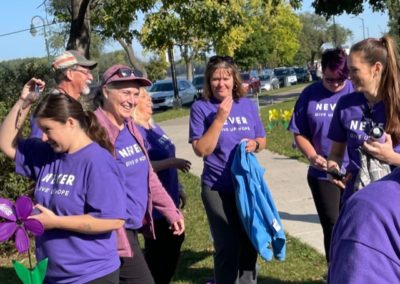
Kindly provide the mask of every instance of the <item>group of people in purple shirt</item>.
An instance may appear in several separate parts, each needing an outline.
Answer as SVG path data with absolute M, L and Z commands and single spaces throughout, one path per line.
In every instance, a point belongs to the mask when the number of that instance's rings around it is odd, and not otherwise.
M 145 89 L 152 82 L 136 74 L 129 66 L 116 64 L 107 69 L 102 76 L 101 84 L 93 99 L 94 112 L 84 110 L 77 94 L 84 92 L 93 78 L 90 71 L 97 63 L 88 60 L 75 51 L 67 51 L 54 60 L 53 66 L 61 83 L 53 90 L 39 99 L 37 89 L 44 91 L 45 82 L 35 78 L 26 83 L 19 98 L 0 126 L 0 150 L 16 162 L 16 172 L 36 181 L 34 197 L 38 214 L 30 216 L 44 223 L 45 233 L 36 238 L 36 255 L 38 260 L 49 258 L 45 283 L 170 283 L 177 264 L 185 230 L 184 218 L 178 207 L 185 204 L 185 196 L 178 179 L 177 170 L 190 171 L 190 162 L 176 157 L 175 147 L 167 135 L 152 119 L 152 102 Z M 386 35 L 380 39 L 368 38 L 354 45 L 348 55 L 340 48 L 326 50 L 321 57 L 323 79 L 305 88 L 297 101 L 289 127 L 298 148 L 310 162 L 307 180 L 312 193 L 323 230 L 329 283 L 394 283 L 400 279 L 400 214 L 398 209 L 400 172 L 395 167 L 400 164 L 399 148 L 400 136 L 400 59 L 392 39 Z M 201 179 L 201 194 L 214 246 L 214 283 L 257 283 L 257 253 L 244 230 L 237 210 L 232 175 L 230 170 L 236 147 L 246 140 L 246 151 L 258 153 L 266 147 L 266 134 L 255 104 L 245 96 L 237 66 L 230 56 L 214 56 L 209 59 L 205 73 L 203 98 L 191 105 L 189 139 L 195 154 L 203 158 L 204 167 Z M 391 166 L 392 173 L 360 190 L 354 186 L 360 171 L 360 149 L 368 155 Z M 27 140 L 20 137 L 22 121 L 27 117 L 31 106 L 38 101 L 32 113 L 32 134 Z M 384 128 L 386 135 L 383 144 L 370 138 L 371 129 L 377 126 Z M 145 236 L 144 254 L 138 241 L 138 232 Z
M 309 161 L 310 165 L 307 176 L 308 182 L 323 229 L 326 258 L 328 263 L 328 283 L 397 283 L 400 279 L 400 212 L 397 208 L 400 195 L 399 173 L 396 168 L 399 164 L 400 120 L 400 71 L 398 51 L 391 37 L 384 35 L 381 39 L 369 38 L 352 45 L 348 56 L 341 48 L 326 50 L 321 57 L 323 79 L 305 88 L 296 103 L 288 129 L 294 134 L 294 139 L 298 148 Z M 366 156 L 368 161 L 377 160 L 393 172 L 376 181 L 372 179 L 360 187 L 358 182 L 365 171 L 374 171 L 379 169 L 372 167 L 363 168 L 362 160 Z M 372 130 L 377 127 L 383 129 L 386 135 L 383 141 L 378 141 L 372 137 Z

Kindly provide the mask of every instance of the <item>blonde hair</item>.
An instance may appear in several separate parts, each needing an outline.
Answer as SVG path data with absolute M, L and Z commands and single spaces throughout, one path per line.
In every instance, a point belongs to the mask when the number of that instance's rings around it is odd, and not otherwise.
M 135 107 L 131 115 L 135 123 L 146 128 L 149 124 L 151 128 L 154 128 L 155 126 L 154 120 L 153 120 L 152 116 L 146 121 L 143 120 L 142 115 L 139 111 L 137 107 Z M 147 90 L 143 87 L 140 88 L 139 96 L 146 96 L 150 97 L 149 92 L 148 94 Z

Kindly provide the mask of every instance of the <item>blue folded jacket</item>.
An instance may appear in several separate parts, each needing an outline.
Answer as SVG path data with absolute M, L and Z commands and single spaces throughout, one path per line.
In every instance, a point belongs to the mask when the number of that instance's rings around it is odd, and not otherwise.
M 286 252 L 286 239 L 278 212 L 275 205 L 268 187 L 263 178 L 264 170 L 259 164 L 254 153 L 246 153 L 245 148 L 246 142 L 242 142 L 237 148 L 231 169 L 236 189 L 235 192 L 237 208 L 244 227 L 252 243 L 262 258 L 268 261 L 272 260 L 272 256 L 281 261 L 285 260 Z

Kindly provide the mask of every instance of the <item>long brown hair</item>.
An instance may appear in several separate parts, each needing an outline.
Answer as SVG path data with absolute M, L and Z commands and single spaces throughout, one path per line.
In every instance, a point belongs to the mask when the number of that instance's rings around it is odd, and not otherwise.
M 69 117 L 71 117 L 78 121 L 81 127 L 92 141 L 99 143 L 98 144 L 112 153 L 114 152 L 114 148 L 109 139 L 106 131 L 98 122 L 96 117 L 92 111 L 84 111 L 81 103 L 69 96 L 61 93 L 62 94 L 48 94 L 40 101 L 33 114 L 34 118 L 48 118 L 61 123 L 66 123 Z
M 396 145 L 400 143 L 400 77 L 399 54 L 396 44 L 390 36 L 386 35 L 381 38 L 369 38 L 359 42 L 352 46 L 350 52 L 360 52 L 360 53 L 366 63 L 367 61 L 371 66 L 377 62 L 381 63 L 383 67 L 381 78 L 378 89 L 378 91 L 384 103 L 386 112 L 386 122 L 385 131 L 392 135 L 393 144 Z

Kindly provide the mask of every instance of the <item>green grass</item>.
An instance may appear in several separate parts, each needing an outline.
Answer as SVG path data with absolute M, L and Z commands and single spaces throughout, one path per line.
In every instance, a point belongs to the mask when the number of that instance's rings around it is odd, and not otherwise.
M 203 283 L 208 279 L 212 278 L 213 272 L 212 268 L 213 266 L 212 253 L 213 249 L 208 226 L 206 215 L 204 211 L 200 196 L 200 179 L 194 175 L 188 174 L 180 174 L 180 178 L 185 187 L 188 197 L 188 201 L 187 206 L 184 210 L 186 229 L 186 238 L 182 248 L 182 253 L 178 269 L 175 275 L 173 283 Z M 322 276 L 326 270 L 326 265 L 325 258 L 315 250 L 309 246 L 302 243 L 297 239 L 287 235 L 288 239 L 287 244 L 287 257 L 285 261 L 281 262 L 274 260 L 270 262 L 266 262 L 260 258 L 258 262 L 259 268 L 258 279 L 260 283 L 270 284 L 293 283 L 323 283 Z

